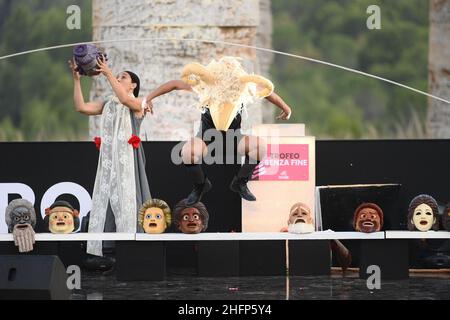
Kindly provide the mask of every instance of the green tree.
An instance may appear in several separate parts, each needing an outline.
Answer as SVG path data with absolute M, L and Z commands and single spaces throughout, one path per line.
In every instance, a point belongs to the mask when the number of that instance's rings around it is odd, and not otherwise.
M 382 0 L 301 0 L 280 0 L 272 2 L 274 21 L 273 45 L 275 49 L 290 52 L 356 69 L 383 77 L 426 91 L 427 87 L 428 1 L 416 0 L 398 0 L 394 1 Z M 391 138 L 396 136 L 399 125 L 416 125 L 417 120 L 424 122 L 426 109 L 426 97 L 380 81 L 315 63 L 302 61 L 283 56 L 277 55 L 271 69 L 272 75 L 279 91 L 295 109 L 291 121 L 306 123 L 310 133 L 319 137 L 336 138 L 348 138 L 375 137 Z M 366 10 L 370 4 L 380 5 L 382 16 L 382 30 L 368 30 L 366 26 L 367 15 Z
M 427 87 L 428 21 L 428 1 L 420 0 L 272 0 L 273 20 L 273 45 L 275 49 L 327 61 L 374 74 L 426 91 Z M 426 110 L 427 100 L 424 96 L 380 81 L 326 66 L 276 54 L 271 73 L 277 90 L 294 109 L 291 121 L 305 123 L 310 133 L 322 138 L 351 138 L 374 137 L 389 138 L 406 135 L 410 137 L 421 136 Z M 75 140 L 87 138 L 88 119 L 73 110 L 71 75 L 67 67 L 67 60 L 72 56 L 71 47 L 29 54 L 0 61 L 0 140 Z M 22 51 L 59 44 L 88 41 L 92 39 L 91 2 L 87 0 L 61 0 L 57 2 L 50 0 L 0 0 L 0 56 Z M 81 30 L 67 30 L 66 25 L 66 7 L 72 4 L 80 5 L 82 21 Z M 382 30 L 368 30 L 366 26 L 367 7 L 372 4 L 380 5 L 382 15 Z M 88 92 L 91 82 L 86 77 L 83 81 L 84 92 Z
M 72 96 L 73 85 L 70 72 L 67 66 L 67 60 L 71 58 L 72 48 L 66 48 L 39 52 L 11 58 L 0 61 L 0 140 L 72 140 L 85 139 L 88 134 L 88 119 L 74 111 Z M 9 13 L 0 16 L 0 55 L 5 55 L 17 52 L 60 44 L 88 41 L 92 40 L 91 11 L 91 2 L 87 0 L 78 1 L 66 0 L 56 2 L 48 1 L 23 0 L 11 2 L 2 0 L 0 4 L 0 8 L 5 8 Z M 81 30 L 67 30 L 66 25 L 66 7 L 72 4 L 78 4 L 82 11 L 82 19 Z M 90 85 L 89 79 L 84 79 L 83 84 L 86 93 Z

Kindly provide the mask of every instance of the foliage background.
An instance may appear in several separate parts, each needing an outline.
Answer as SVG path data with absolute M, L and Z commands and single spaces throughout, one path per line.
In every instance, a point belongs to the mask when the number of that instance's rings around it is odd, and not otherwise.
M 272 0 L 273 26 L 273 48 L 279 50 L 327 61 L 381 76 L 427 92 L 428 16 L 428 0 Z M 424 126 L 427 104 L 427 97 L 373 79 L 314 63 L 276 55 L 271 68 L 271 75 L 277 91 L 294 109 L 290 122 L 306 123 L 309 133 L 319 138 L 425 138 Z M 72 50 L 68 48 L 36 53 L 0 61 L 0 141 L 27 140 L 83 140 L 88 138 L 88 119 L 74 111 L 72 96 L 72 79 L 66 63 Z M 91 4 L 89 0 L 61 0 L 57 2 L 48 0 L 0 0 L 0 56 L 20 51 L 66 43 L 87 41 L 92 38 Z M 82 30 L 67 30 L 66 25 L 66 8 L 72 4 L 78 4 L 82 11 Z M 367 30 L 367 7 L 373 4 L 379 5 L 382 13 L 382 30 Z M 86 99 L 91 82 L 83 76 L 83 85 Z

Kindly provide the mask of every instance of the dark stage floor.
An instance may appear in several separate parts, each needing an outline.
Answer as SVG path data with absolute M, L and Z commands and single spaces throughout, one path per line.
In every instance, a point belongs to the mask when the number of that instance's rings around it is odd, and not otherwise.
M 350 273 L 344 277 L 340 274 L 335 274 L 331 276 L 307 277 L 266 277 L 262 276 L 254 277 L 226 278 L 205 278 L 187 275 L 169 275 L 165 281 L 157 282 L 142 281 L 130 282 L 118 282 L 114 274 L 106 275 L 99 273 L 84 271 L 82 275 L 82 285 L 81 290 L 75 290 L 71 297 L 75 300 L 140 299 L 188 300 L 192 299 L 205 300 L 222 300 L 226 299 L 261 300 L 267 299 L 278 300 L 327 299 L 371 299 L 416 299 L 421 300 L 450 299 L 450 274 L 411 274 L 410 280 L 382 281 L 380 290 L 369 290 L 366 285 L 366 281 L 358 278 L 357 273 Z

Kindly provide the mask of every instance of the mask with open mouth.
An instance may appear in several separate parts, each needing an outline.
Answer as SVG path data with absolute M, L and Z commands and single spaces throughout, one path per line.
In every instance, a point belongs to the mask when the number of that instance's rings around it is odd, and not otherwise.
M 52 233 L 61 234 L 66 234 L 71 233 L 78 229 L 80 223 L 78 210 L 75 210 L 71 204 L 65 201 L 57 201 L 50 206 L 50 207 L 46 209 L 46 216 L 44 220 L 45 225 L 48 226 L 48 230 Z
M 176 225 L 179 230 L 184 233 L 189 234 L 196 234 L 206 230 L 208 225 L 209 217 L 208 211 L 203 203 L 199 202 L 187 207 L 187 199 L 183 199 L 176 205 L 174 210 L 175 220 Z
M 152 199 L 144 203 L 139 212 L 139 217 L 138 221 L 145 233 L 153 234 L 157 234 L 164 233 L 165 231 L 171 224 L 172 219 L 171 214 L 171 210 L 167 203 L 160 199 Z
M 376 232 L 380 231 L 383 226 L 383 212 L 381 208 L 377 205 L 373 203 L 362 203 L 355 211 L 353 221 L 353 225 L 355 230 L 360 232 L 369 233 Z
M 291 207 L 288 222 L 288 232 L 297 233 L 310 233 L 315 231 L 314 219 L 312 217 L 310 209 L 306 204 L 300 202 L 295 204 Z
M 32 204 L 28 200 L 22 199 L 15 199 L 10 202 L 7 207 L 5 211 L 5 220 L 8 227 L 8 232 L 13 232 L 15 225 L 24 224 L 29 224 L 33 229 L 36 224 L 36 216 L 34 208 Z
M 5 221 L 8 227 L 8 232 L 13 234 L 14 242 L 21 253 L 32 251 L 35 240 L 34 228 L 36 224 L 36 215 L 32 203 L 24 199 L 15 199 L 9 203 L 5 211 Z
M 410 203 L 408 210 L 408 229 L 411 231 L 428 231 L 432 229 L 437 231 L 439 228 L 439 220 L 438 205 L 435 199 L 431 196 L 422 194 L 415 197 Z

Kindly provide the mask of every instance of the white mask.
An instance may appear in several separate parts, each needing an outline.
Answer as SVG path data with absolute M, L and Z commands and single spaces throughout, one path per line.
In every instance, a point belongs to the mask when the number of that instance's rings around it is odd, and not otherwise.
M 417 206 L 414 210 L 414 212 L 412 218 L 412 222 L 419 231 L 429 231 L 432 227 L 435 222 L 436 222 L 436 218 L 434 216 L 432 208 L 428 205 L 424 203 Z

